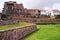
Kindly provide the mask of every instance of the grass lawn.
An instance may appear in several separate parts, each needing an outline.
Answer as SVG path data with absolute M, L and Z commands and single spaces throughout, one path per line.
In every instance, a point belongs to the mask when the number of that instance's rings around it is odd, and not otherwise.
M 60 24 L 49 24 L 47 25 L 37 25 L 38 31 L 35 32 L 29 35 L 22 39 L 23 40 L 60 40 Z
M 16 24 L 10 25 L 0 26 L 0 30 L 5 30 L 13 28 L 23 27 L 24 26 L 28 26 L 32 24 L 26 23 L 18 23 L 20 24 Z

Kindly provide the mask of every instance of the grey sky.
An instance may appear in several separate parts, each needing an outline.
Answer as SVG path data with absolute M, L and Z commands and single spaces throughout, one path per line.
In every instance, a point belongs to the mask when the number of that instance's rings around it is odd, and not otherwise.
M 16 1 L 18 3 L 23 3 L 24 7 L 26 8 L 30 8 L 33 9 L 31 8 L 36 9 L 43 9 L 44 7 L 47 8 L 47 7 L 50 8 L 58 8 L 59 10 L 60 6 L 59 7 L 60 3 L 60 0 L 0 0 L 0 12 L 2 10 L 4 2 L 7 1 Z

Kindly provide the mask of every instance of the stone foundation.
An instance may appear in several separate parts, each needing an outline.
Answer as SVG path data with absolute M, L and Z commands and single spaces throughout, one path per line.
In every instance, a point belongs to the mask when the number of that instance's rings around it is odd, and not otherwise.
M 36 25 L 30 25 L 32 26 L 27 26 L 20 28 L 11 29 L 7 30 L 0 30 L 0 40 L 18 40 L 31 33 L 37 30 L 37 29 Z
M 0 22 L 0 26 L 3 25 L 8 25 L 15 24 L 19 23 L 18 20 L 1 20 Z

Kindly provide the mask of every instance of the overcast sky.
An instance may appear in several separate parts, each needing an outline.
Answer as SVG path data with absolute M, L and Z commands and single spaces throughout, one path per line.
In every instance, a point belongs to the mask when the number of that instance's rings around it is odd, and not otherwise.
M 33 9 L 31 8 L 36 9 L 60 9 L 60 0 L 0 0 L 0 12 L 2 10 L 4 2 L 9 1 L 16 1 L 18 3 L 23 3 L 23 4 L 25 8 L 28 8 Z

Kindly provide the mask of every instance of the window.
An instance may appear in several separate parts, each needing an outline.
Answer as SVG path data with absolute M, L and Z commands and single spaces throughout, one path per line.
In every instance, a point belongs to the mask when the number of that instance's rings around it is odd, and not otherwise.
M 39 10 L 38 12 L 40 12 Z

